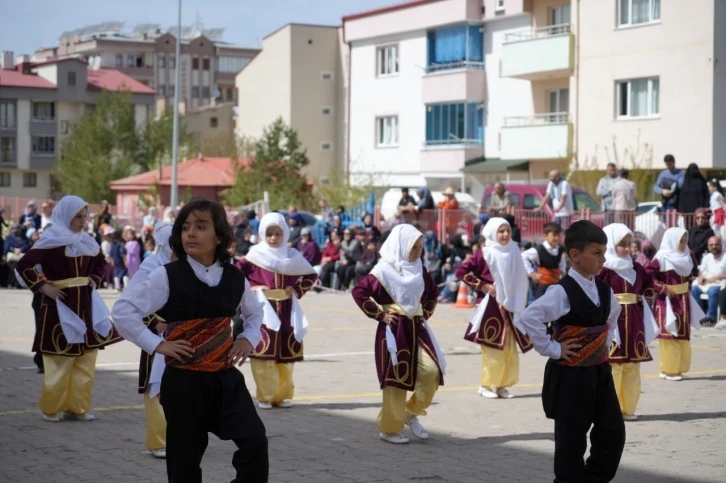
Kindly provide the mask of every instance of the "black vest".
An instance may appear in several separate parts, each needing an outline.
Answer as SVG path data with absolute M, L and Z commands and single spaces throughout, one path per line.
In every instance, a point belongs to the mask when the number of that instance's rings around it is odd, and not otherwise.
M 598 279 L 595 280 L 600 301 L 600 306 L 596 306 L 578 283 L 570 276 L 566 275 L 557 283 L 565 289 L 569 301 L 570 307 L 570 311 L 566 314 L 558 319 L 554 324 L 555 332 L 559 326 L 569 325 L 581 327 L 591 327 L 601 325 L 605 325 L 610 314 L 611 288 L 604 282 Z
M 169 297 L 163 308 L 156 313 L 167 322 L 174 322 L 204 318 L 233 317 L 236 313 L 244 292 L 245 280 L 244 274 L 237 268 L 229 264 L 223 264 L 223 273 L 220 283 L 214 287 L 209 286 L 197 278 L 191 265 L 185 260 L 177 260 L 165 265 L 169 282 Z
M 563 247 L 560 245 L 558 245 L 557 249 L 557 255 L 553 255 L 541 244 L 536 247 L 538 255 L 539 261 L 539 266 L 543 268 L 552 269 L 557 269 L 559 268 L 563 253 Z

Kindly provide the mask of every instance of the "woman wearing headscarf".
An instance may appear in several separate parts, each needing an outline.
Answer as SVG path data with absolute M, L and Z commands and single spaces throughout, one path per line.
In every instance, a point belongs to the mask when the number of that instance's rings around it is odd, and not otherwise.
M 700 322 L 705 316 L 700 306 L 691 296 L 691 287 L 695 262 L 687 246 L 688 234 L 684 229 L 675 227 L 667 229 L 664 234 L 660 249 L 656 254 L 647 271 L 653 278 L 653 288 L 656 294 L 654 312 L 659 328 L 658 334 L 660 354 L 660 378 L 671 381 L 679 381 L 683 379 L 682 375 L 690 370 L 691 360 L 691 348 L 690 343 L 691 327 L 700 328 Z
M 381 233 L 379 229 L 374 225 L 374 219 L 372 213 L 365 213 L 362 218 L 363 226 L 364 230 L 373 241 L 377 243 L 381 237 Z
M 308 262 L 313 266 L 319 265 L 322 257 L 321 252 L 316 242 L 311 238 L 310 230 L 305 226 L 301 231 L 301 240 L 298 242 L 297 249 Z
M 691 163 L 686 170 L 684 178 L 683 186 L 679 189 L 677 210 L 682 213 L 691 213 L 695 212 L 697 208 L 708 208 L 710 195 L 706 179 L 702 175 L 698 167 L 695 163 Z
M 695 210 L 694 217 L 695 225 L 688 230 L 688 247 L 692 251 L 697 263 L 700 263 L 703 254 L 707 252 L 708 240 L 715 234 L 709 223 L 708 211 L 704 208 L 698 208 Z
M 33 350 L 42 352 L 45 371 L 39 406 L 45 421 L 56 422 L 64 418 L 85 421 L 96 419 L 90 412 L 96 360 L 99 349 L 121 340 L 108 319 L 110 313 L 94 288 L 101 287 L 106 262 L 97 242 L 84 230 L 89 211 L 87 203 L 77 196 L 66 196 L 59 201 L 52 214 L 50 226 L 45 229 L 42 236 L 30 251 L 18 262 L 17 271 L 24 282 L 34 293 L 41 293 L 40 312 L 43 316 L 34 343 Z
M 297 249 L 288 247 L 290 228 L 280 213 L 268 213 L 260 219 L 259 232 L 262 241 L 252 247 L 246 257 L 237 264 L 249 281 L 252 289 L 258 292 L 258 299 L 265 303 L 262 339 L 251 357 L 251 368 L 256 384 L 259 409 L 269 409 L 274 407 L 291 408 L 294 393 L 293 372 L 294 363 L 303 360 L 303 338 L 307 330 L 307 320 L 302 313 L 298 302 L 313 286 L 317 279 L 317 274 L 311 265 Z
M 404 444 L 410 441 L 403 433 L 404 425 L 408 425 L 415 436 L 426 440 L 429 436 L 417 418 L 424 416 L 438 388 L 443 382 L 446 361 L 427 322 L 435 310 L 438 290 L 422 264 L 423 237 L 421 233 L 411 225 L 403 224 L 395 226 L 380 250 L 380 260 L 369 275 L 360 282 L 352 291 L 353 298 L 364 314 L 378 322 L 375 340 L 375 361 L 383 399 L 383 404 L 377 419 L 380 440 L 395 444 Z M 412 391 L 414 395 L 406 402 L 407 391 Z
M 635 261 L 647 270 L 651 262 L 654 257 L 656 252 L 655 248 L 653 244 L 650 240 L 647 239 L 640 242 L 640 250 L 635 257 Z
M 434 210 L 436 207 L 433 197 L 429 189 L 425 187 L 421 187 L 416 190 L 419 200 L 417 207 L 418 214 L 425 210 Z
M 476 291 L 478 305 L 470 319 L 464 339 L 480 345 L 482 354 L 482 369 L 478 391 L 481 396 L 492 399 L 500 398 L 509 399 L 515 397 L 506 388 L 515 385 L 519 378 L 519 360 L 517 344 L 524 354 L 532 348 L 532 344 L 519 323 L 519 317 L 526 307 L 528 279 L 519 248 L 511 239 L 511 227 L 505 219 L 496 217 L 489 220 L 482 230 L 486 245 L 457 268 L 456 275 L 461 281 Z
M 644 295 L 652 290 L 652 278 L 639 263 L 633 261 L 631 254 L 633 233 L 625 224 L 613 223 L 603 229 L 608 239 L 604 267 L 598 277 L 611 287 L 619 304 L 623 307 L 618 319 L 618 336 L 610 351 L 609 362 L 611 363 L 613 379 L 623 418 L 627 421 L 635 421 L 638 417 L 635 412 L 640 397 L 641 387 L 640 363 L 652 360 L 648 347 L 649 343 L 655 340 L 658 330 L 651 310 Z

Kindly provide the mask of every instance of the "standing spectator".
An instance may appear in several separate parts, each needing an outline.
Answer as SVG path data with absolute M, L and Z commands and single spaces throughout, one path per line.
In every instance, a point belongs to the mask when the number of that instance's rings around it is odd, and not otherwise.
M 540 206 L 535 210 L 542 210 L 551 200 L 554 214 L 554 221 L 559 224 L 564 231 L 571 223 L 571 217 L 574 210 L 574 205 L 572 191 L 568 182 L 561 175 L 558 171 L 552 170 L 549 174 L 549 182 L 546 189 L 546 195 Z
M 699 170 L 698 166 L 694 163 L 691 163 L 686 170 L 678 201 L 677 208 L 680 213 L 693 213 L 699 208 L 707 208 L 709 205 L 709 192 L 707 182 Z
M 415 201 L 413 197 L 409 193 L 409 188 L 401 188 L 401 198 L 398 203 L 399 209 L 409 209 L 415 206 Z
M 709 204 L 709 209 L 712 214 L 711 226 L 716 235 L 721 239 L 725 238 L 722 232 L 722 228 L 726 221 L 726 213 L 724 209 L 726 206 L 726 202 L 724 199 L 724 191 L 717 179 L 714 178 L 708 182 L 708 188 L 710 193 Z
M 45 227 L 49 224 L 53 208 L 53 205 L 52 201 L 44 201 L 41 205 L 41 230 L 46 228 Z
M 722 283 L 726 278 L 726 259 L 723 255 L 722 243 L 719 237 L 713 236 L 708 239 L 708 251 L 710 252 L 705 254 L 698 268 L 699 274 L 696 283 L 693 283 L 691 293 L 697 303 L 702 303 L 700 298 L 702 294 L 708 293 L 708 305 L 705 319 L 700 321 L 702 325 L 711 326 L 715 324 L 718 307 L 718 298 Z
M 249 210 L 247 213 L 248 225 L 252 231 L 251 235 L 257 236 L 259 228 L 260 221 L 256 219 L 257 213 L 253 210 Z
M 104 224 L 112 226 L 112 221 L 113 217 L 110 213 L 110 206 L 106 200 L 103 200 L 101 204 L 101 212 L 97 215 L 95 227 L 97 231 L 99 227 Z
M 442 211 L 441 215 L 443 218 L 443 222 L 447 233 L 454 233 L 458 224 L 459 218 L 458 216 L 459 204 L 455 197 L 455 191 L 452 187 L 448 187 L 443 193 L 445 199 L 438 203 L 438 209 Z M 458 213 L 451 213 L 451 211 L 455 211 Z
M 417 210 L 420 216 L 422 211 L 427 210 L 432 210 L 436 208 L 432 195 L 430 191 L 427 187 L 421 187 L 416 190 L 419 200 L 417 207 Z
M 248 221 L 247 217 L 245 213 L 239 213 L 236 217 L 236 223 L 234 229 L 234 238 L 238 248 L 243 241 L 245 233 L 248 231 Z
M 616 213 L 618 222 L 625 224 L 632 230 L 633 226 L 633 217 L 630 213 L 636 212 L 637 208 L 636 196 L 636 191 L 637 187 L 635 183 L 629 180 L 629 170 L 623 168 L 620 172 L 620 176 L 611 186 L 610 191 L 612 198 L 612 202 L 611 209 Z
M 377 244 L 373 239 L 369 237 L 366 243 L 366 247 L 360 258 L 355 266 L 355 284 L 359 282 L 369 274 L 377 263 L 379 258 Z
M 613 200 L 612 187 L 618 179 L 618 176 L 615 164 L 611 162 L 607 164 L 606 175 L 600 179 L 595 193 L 601 198 L 601 207 L 604 212 L 613 212 Z M 606 217 L 606 224 L 612 223 L 614 217 L 609 213 Z
M 235 247 L 234 258 L 237 260 L 244 258 L 248 253 L 250 249 L 254 244 L 252 241 L 252 231 L 249 227 L 242 235 L 242 238 L 239 240 L 235 240 Z
M 715 235 L 709 224 L 709 219 L 706 208 L 698 208 L 695 212 L 695 226 L 694 226 L 688 230 L 688 246 L 692 251 L 698 264 L 701 263 L 701 257 L 706 252 L 709 238 Z
M 323 221 L 327 224 L 332 223 L 333 215 L 334 217 L 334 212 L 333 208 L 328 205 L 327 200 L 321 199 L 319 203 L 320 211 L 321 216 Z
M 337 273 L 341 290 L 348 290 L 350 283 L 354 277 L 356 264 L 360 258 L 363 250 L 360 242 L 353 235 L 350 229 L 348 228 L 343 231 L 343 240 L 340 246 L 340 262 L 337 268 Z
M 298 242 L 297 249 L 308 262 L 314 267 L 320 264 L 321 260 L 321 252 L 316 242 L 312 240 L 310 230 L 305 226 L 301 231 L 301 240 Z
M 122 282 L 124 289 L 128 284 L 128 271 L 126 265 L 126 252 L 124 246 L 123 234 L 120 229 L 113 232 L 113 239 L 111 249 L 111 257 L 113 258 L 114 272 L 114 287 L 119 293 L 122 289 Z
M 290 229 L 290 233 L 289 237 L 288 246 L 293 248 L 297 246 L 301 238 L 302 222 L 302 217 L 296 212 L 289 215 L 288 224 Z
M 22 224 L 18 223 L 12 227 L 12 232 L 4 239 L 3 254 L 3 259 L 6 263 L 7 269 L 7 273 L 6 278 L 8 287 L 13 287 L 20 288 L 15 275 L 15 267 L 23 255 L 29 251 L 30 247 L 29 240 L 25 237 L 26 230 Z M 32 227 L 27 230 L 36 230 Z M 2 283 L 5 284 L 5 279 Z
M 505 214 L 507 209 L 511 204 L 510 192 L 506 191 L 505 186 L 500 182 L 496 182 L 491 195 L 491 201 L 487 211 L 489 217 L 501 216 Z
M 104 279 L 106 283 L 106 287 L 109 288 L 113 287 L 114 280 L 114 260 L 111 253 L 113 242 L 114 229 L 107 225 L 102 232 L 103 239 L 101 245 L 101 251 L 106 260 Z
M 666 169 L 659 174 L 654 187 L 654 192 L 662 197 L 662 204 L 661 211 L 665 212 L 678 209 L 679 192 L 684 183 L 684 178 L 685 174 L 682 170 L 675 168 L 675 159 L 673 155 L 667 154 L 664 158 Z
M 131 279 L 139 269 L 142 259 L 142 244 L 137 240 L 135 230 L 131 227 L 126 227 L 125 236 L 126 242 L 124 247 L 126 254 L 126 265 L 128 278 Z
M 333 285 L 332 275 L 335 271 L 336 264 L 340 259 L 340 246 L 341 242 L 340 237 L 337 231 L 332 231 L 329 236 L 329 240 L 324 249 L 322 254 L 320 266 L 319 280 L 323 286 L 336 289 Z
M 158 212 L 156 207 L 152 206 L 148 208 L 147 214 L 143 218 L 142 222 L 145 229 L 149 229 L 147 228 L 150 227 L 152 232 L 158 219 Z
M 19 223 L 22 227 L 24 232 L 30 228 L 34 228 L 37 230 L 41 230 L 41 216 L 37 212 L 37 206 L 35 200 L 30 200 L 26 207 L 26 211 L 19 219 Z

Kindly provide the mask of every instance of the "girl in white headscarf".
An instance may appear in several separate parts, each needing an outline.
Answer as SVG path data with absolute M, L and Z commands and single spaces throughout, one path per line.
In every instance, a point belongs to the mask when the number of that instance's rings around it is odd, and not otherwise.
M 280 213 L 269 213 L 260 220 L 259 231 L 261 242 L 252 247 L 245 258 L 236 264 L 249 280 L 252 289 L 258 291 L 258 298 L 265 303 L 265 313 L 262 331 L 262 340 L 251 357 L 251 368 L 257 387 L 258 408 L 265 409 L 274 407 L 291 408 L 294 393 L 293 372 L 294 363 L 303 360 L 303 338 L 307 330 L 307 321 L 302 312 L 298 300 L 310 290 L 317 280 L 317 273 L 297 249 L 288 247 L 290 228 Z
M 654 313 L 659 326 L 659 332 L 657 337 L 660 341 L 660 378 L 671 381 L 679 381 L 683 379 L 683 374 L 690 370 L 691 360 L 691 350 L 690 341 L 691 327 L 700 328 L 700 322 L 705 316 L 698 302 L 694 301 L 691 295 L 691 284 L 693 280 L 694 258 L 687 245 L 688 233 L 683 229 L 674 226 L 664 233 L 660 248 L 647 270 L 653 278 L 653 287 L 656 294 Z
M 380 386 L 383 391 L 383 405 L 377 420 L 380 439 L 393 444 L 408 444 L 409 440 L 403 433 L 404 425 L 408 425 L 414 435 L 421 439 L 428 439 L 428 434 L 419 421 L 417 416 L 424 416 L 438 388 L 443 382 L 446 361 L 427 322 L 435 311 L 438 289 L 422 265 L 423 235 L 411 225 L 403 224 L 394 227 L 380 250 L 381 259 L 366 278 L 362 279 L 352 291 L 354 300 L 365 314 L 379 322 L 375 339 L 375 357 Z M 406 402 L 407 391 L 412 391 L 414 395 Z
M 515 397 L 506 388 L 517 384 L 519 377 L 519 357 L 517 351 L 518 344 L 524 354 L 532 348 L 531 342 L 518 322 L 526 306 L 528 294 L 528 278 L 519 247 L 511 239 L 511 225 L 503 218 L 491 218 L 481 231 L 485 241 L 485 246 L 456 269 L 456 277 L 477 292 L 477 307 L 471 317 L 464 338 L 480 345 L 482 353 L 482 370 L 478 392 L 481 396 L 492 399 L 500 398 L 509 399 Z
M 618 335 L 610 352 L 609 362 L 611 363 L 613 379 L 624 420 L 635 421 L 638 417 L 635 412 L 640 397 L 641 385 L 640 363 L 652 360 L 648 347 L 649 343 L 654 340 L 658 332 L 652 312 L 644 296 L 652 292 L 652 278 L 640 264 L 632 260 L 631 251 L 633 233 L 625 224 L 613 223 L 603 229 L 608 238 L 604 267 L 598 277 L 612 288 L 616 298 L 622 308 L 618 320 Z
M 121 340 L 108 320 L 109 311 L 94 289 L 100 286 L 105 273 L 106 261 L 97 242 L 84 230 L 89 210 L 86 202 L 77 196 L 66 196 L 59 201 L 52 213 L 50 224 L 33 247 L 18 263 L 16 269 L 23 281 L 33 292 L 42 294 L 39 313 L 43 314 L 34 343 L 34 350 L 42 352 L 45 374 L 39 405 L 45 421 L 56 422 L 64 418 L 86 421 L 96 419 L 89 413 L 98 349 Z

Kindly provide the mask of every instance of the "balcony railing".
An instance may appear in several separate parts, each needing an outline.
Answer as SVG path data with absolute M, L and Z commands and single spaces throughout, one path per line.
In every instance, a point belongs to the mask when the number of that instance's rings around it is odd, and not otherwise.
M 550 124 L 565 124 L 569 122 L 570 118 L 569 112 L 554 112 L 550 113 L 540 113 L 530 116 L 525 116 L 505 117 L 503 120 L 503 126 L 505 127 L 528 126 Z
M 504 44 L 531 40 L 535 39 L 567 34 L 571 33 L 571 27 L 569 23 L 563 24 L 553 25 L 506 34 Z
M 425 147 L 448 146 L 458 146 L 462 145 L 469 146 L 482 146 L 484 140 L 478 139 L 472 139 L 450 138 L 451 139 L 433 140 L 426 140 L 424 144 Z
M 483 71 L 485 70 L 485 66 L 484 62 L 462 60 L 462 61 L 447 63 L 433 63 L 427 66 L 426 72 L 429 73 L 439 72 L 443 71 L 461 69 L 465 69 Z
M 55 117 L 53 116 L 32 115 L 32 121 L 39 122 L 50 122 L 55 121 Z

